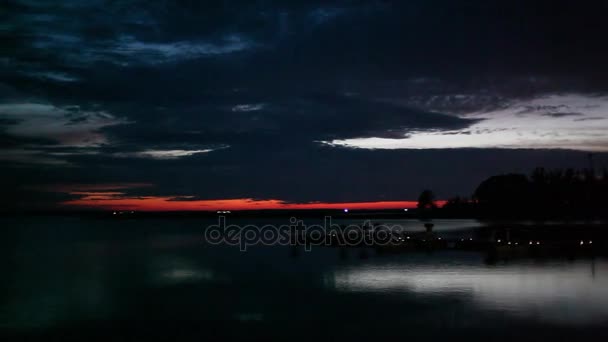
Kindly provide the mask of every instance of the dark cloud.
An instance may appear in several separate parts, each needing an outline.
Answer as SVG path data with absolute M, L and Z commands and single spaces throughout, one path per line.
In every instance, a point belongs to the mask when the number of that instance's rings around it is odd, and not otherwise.
M 413 199 L 422 188 L 431 187 L 441 195 L 468 194 L 482 178 L 498 172 L 525 171 L 535 166 L 584 166 L 586 152 L 550 150 L 559 147 L 605 151 L 608 147 L 598 134 L 601 124 L 590 130 L 586 124 L 607 118 L 602 113 L 608 88 L 608 49 L 603 43 L 608 26 L 603 16 L 608 6 L 605 1 L 587 1 L 583 4 L 566 1 L 286 1 L 193 1 L 9 0 L 0 5 L 0 142 L 6 191 L 18 203 L 56 203 L 59 199 L 23 189 L 29 185 L 126 183 L 149 183 L 155 186 L 124 190 L 136 195 L 193 196 L 197 198 L 276 198 L 291 201 L 340 201 Z M 484 139 L 484 149 L 444 149 L 396 150 L 333 147 L 320 142 L 373 138 L 398 140 L 428 134 L 462 140 L 509 133 L 504 121 L 522 117 L 513 125 L 551 125 L 547 130 L 517 129 L 543 144 L 509 140 L 509 150 L 496 149 Z M 563 141 L 553 141 L 564 132 L 570 135 Z M 598 163 L 605 165 L 605 155 L 598 156 Z M 568 139 L 585 141 L 571 145 Z
M 573 116 L 582 116 L 585 114 L 573 112 L 558 112 L 556 113 L 546 113 L 542 115 L 546 116 L 555 117 L 555 118 Z

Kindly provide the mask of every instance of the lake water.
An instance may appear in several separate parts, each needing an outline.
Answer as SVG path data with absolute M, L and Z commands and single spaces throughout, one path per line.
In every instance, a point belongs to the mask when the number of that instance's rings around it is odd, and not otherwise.
M 493 265 L 486 265 L 483 253 L 456 251 L 379 255 L 367 250 L 313 247 L 311 252 L 286 246 L 258 246 L 241 253 L 237 247 L 209 245 L 203 241 L 203 231 L 212 221 L 204 219 L 164 219 L 110 220 L 52 217 L 54 218 L 1 219 L 0 338 L 20 340 L 24 338 L 47 340 L 167 340 L 171 341 L 234 338 L 250 340 L 306 340 L 317 339 L 350 340 L 457 338 L 503 340 L 583 339 L 605 341 L 608 334 L 608 259 L 590 259 L 514 260 Z M 437 231 L 456 231 L 481 225 L 468 219 L 435 221 Z M 422 225 L 416 221 L 402 221 L 403 225 L 413 229 Z

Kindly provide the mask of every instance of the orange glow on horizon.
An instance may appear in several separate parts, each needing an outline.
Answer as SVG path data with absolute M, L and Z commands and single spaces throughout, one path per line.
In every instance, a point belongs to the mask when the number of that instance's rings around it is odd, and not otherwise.
M 267 199 L 259 200 L 250 198 L 234 199 L 192 200 L 190 196 L 182 197 L 145 196 L 139 197 L 130 197 L 118 192 L 71 192 L 70 194 L 84 196 L 77 199 L 62 202 L 63 206 L 94 209 L 117 210 L 148 211 L 204 211 L 227 210 L 257 210 L 280 209 L 342 209 L 346 208 L 350 210 L 373 209 L 410 209 L 416 207 L 417 201 L 386 201 L 364 202 L 333 203 L 319 202 L 291 203 L 276 199 Z M 437 201 L 438 206 L 442 206 L 446 201 Z

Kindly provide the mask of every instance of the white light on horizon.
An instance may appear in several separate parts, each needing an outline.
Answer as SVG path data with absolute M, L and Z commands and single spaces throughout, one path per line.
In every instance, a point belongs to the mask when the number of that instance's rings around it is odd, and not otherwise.
M 465 128 L 454 130 L 424 130 L 404 132 L 404 138 L 368 137 L 327 141 L 321 142 L 327 145 L 367 149 L 441 149 L 464 148 L 493 148 L 516 149 L 520 148 L 537 149 L 566 149 L 603 152 L 608 151 L 608 137 L 605 133 L 608 129 L 608 97 L 579 94 L 541 96 L 530 100 L 515 101 L 500 109 L 476 112 L 459 115 L 462 119 L 480 120 Z

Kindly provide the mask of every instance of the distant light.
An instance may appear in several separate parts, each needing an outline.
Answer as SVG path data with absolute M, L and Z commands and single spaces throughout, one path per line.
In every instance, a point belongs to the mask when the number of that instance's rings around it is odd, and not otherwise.
M 402 210 L 404 210 L 404 212 L 406 212 L 409 210 L 407 208 Z
M 113 211 L 113 215 L 116 215 L 118 213 L 114 212 Z
M 531 241 L 528 243 L 531 245 L 534 243 Z
M 587 243 L 592 244 L 592 240 L 591 240 Z
M 580 243 L 580 245 L 583 245 L 584 243 L 585 242 L 581 240 Z
M 346 213 L 350 212 L 349 211 L 349 209 L 345 208 L 344 211 Z
M 540 245 L 540 241 L 537 241 L 536 244 L 539 245 Z
M 472 241 L 474 239 L 470 238 L 469 237 L 469 241 Z
M 410 237 L 408 236 L 405 237 L 408 239 L 410 239 Z
M 515 245 L 518 245 L 518 242 L 516 242 Z
M 511 245 L 511 242 L 508 242 L 508 245 Z
M 499 243 L 501 243 L 501 240 L 499 239 L 496 241 Z
M 441 237 L 438 237 L 438 240 L 441 240 Z

